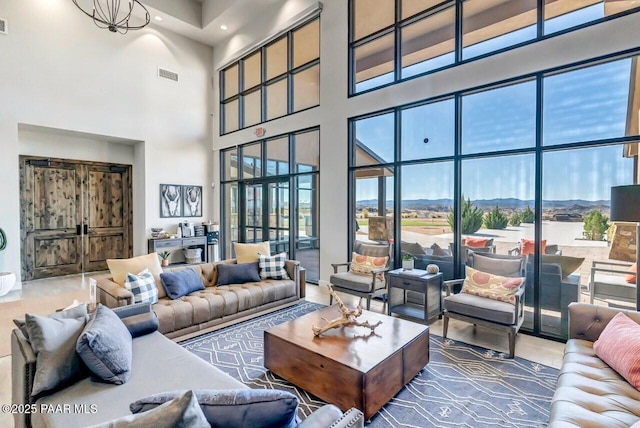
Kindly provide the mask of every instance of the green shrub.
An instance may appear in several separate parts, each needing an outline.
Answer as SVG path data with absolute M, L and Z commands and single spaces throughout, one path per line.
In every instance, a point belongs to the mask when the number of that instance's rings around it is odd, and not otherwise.
M 508 219 L 506 215 L 502 213 L 497 205 L 494 209 L 488 214 L 484 220 L 485 227 L 489 229 L 505 229 L 508 224 Z
M 509 224 L 512 226 L 519 226 L 522 221 L 521 220 L 521 215 L 519 212 L 515 211 L 514 211 L 509 218 Z
M 473 234 L 481 228 L 483 221 L 483 211 L 472 205 L 470 199 L 464 200 L 463 198 L 462 215 L 462 234 Z M 447 222 L 452 229 L 454 229 L 455 222 L 453 210 L 451 210 L 447 218 Z
M 534 223 L 535 221 L 535 214 L 528 205 L 527 207 L 520 215 L 520 219 L 521 223 Z
M 584 219 L 583 234 L 585 239 L 597 241 L 602 241 L 609 226 L 608 221 L 608 217 L 604 216 L 601 212 L 596 210 L 592 210 Z

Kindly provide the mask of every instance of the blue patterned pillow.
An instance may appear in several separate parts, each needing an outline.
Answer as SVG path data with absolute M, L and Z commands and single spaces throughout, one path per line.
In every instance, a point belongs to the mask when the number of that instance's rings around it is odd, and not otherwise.
M 290 279 L 284 267 L 287 255 L 283 252 L 273 256 L 266 256 L 258 253 L 259 261 L 260 275 L 261 279 L 275 279 L 279 280 L 284 279 Z
M 153 304 L 158 302 L 158 291 L 155 280 L 152 273 L 147 268 L 145 270 L 136 275 L 128 273 L 125 280 L 125 288 L 131 291 L 134 297 L 134 303 L 149 303 Z

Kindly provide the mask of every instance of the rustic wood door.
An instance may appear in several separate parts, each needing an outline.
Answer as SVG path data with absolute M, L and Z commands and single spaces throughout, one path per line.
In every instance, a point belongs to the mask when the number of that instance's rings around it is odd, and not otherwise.
M 106 258 L 123 258 L 131 256 L 131 173 L 130 166 L 112 165 L 87 162 L 20 157 L 22 262 L 24 279 L 34 279 L 106 269 Z

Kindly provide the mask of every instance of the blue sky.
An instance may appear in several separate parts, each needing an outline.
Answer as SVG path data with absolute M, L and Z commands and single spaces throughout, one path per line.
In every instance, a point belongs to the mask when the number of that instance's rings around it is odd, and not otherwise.
M 631 59 L 625 59 L 548 77 L 544 79 L 543 142 L 545 146 L 620 137 L 625 135 Z M 463 97 L 463 153 L 481 153 L 501 149 L 532 148 L 535 144 L 535 82 L 526 82 L 470 95 Z M 543 200 L 585 199 L 590 200 L 608 200 L 611 186 L 632 183 L 633 161 L 622 157 L 622 145 L 574 150 L 546 152 L 543 159 Z M 534 154 L 514 156 L 467 160 L 463 164 L 463 193 L 473 199 L 509 198 L 534 199 Z M 453 99 L 404 110 L 401 123 L 403 160 L 425 159 L 452 155 L 454 130 Z M 403 175 L 403 199 L 435 199 L 452 197 L 453 163 L 407 166 Z M 385 162 L 393 162 L 393 113 L 356 122 L 356 136 Z M 377 193 L 375 180 L 359 180 L 357 200 L 376 198 Z

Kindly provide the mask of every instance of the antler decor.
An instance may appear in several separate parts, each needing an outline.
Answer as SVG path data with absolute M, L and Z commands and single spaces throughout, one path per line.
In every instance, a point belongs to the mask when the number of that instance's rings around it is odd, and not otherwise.
M 371 324 L 367 321 L 363 322 L 359 322 L 355 319 L 362 314 L 362 309 L 359 305 L 354 309 L 348 309 L 337 294 L 333 289 L 329 282 L 327 285 L 331 294 L 336 301 L 342 314 L 342 316 L 333 320 L 329 320 L 325 318 L 321 318 L 328 323 L 325 326 L 321 327 L 312 326 L 312 330 L 315 336 L 320 336 L 322 333 L 334 328 L 340 328 L 348 326 L 361 327 L 369 328 L 373 332 L 377 326 L 383 322 L 379 320 L 376 324 Z

